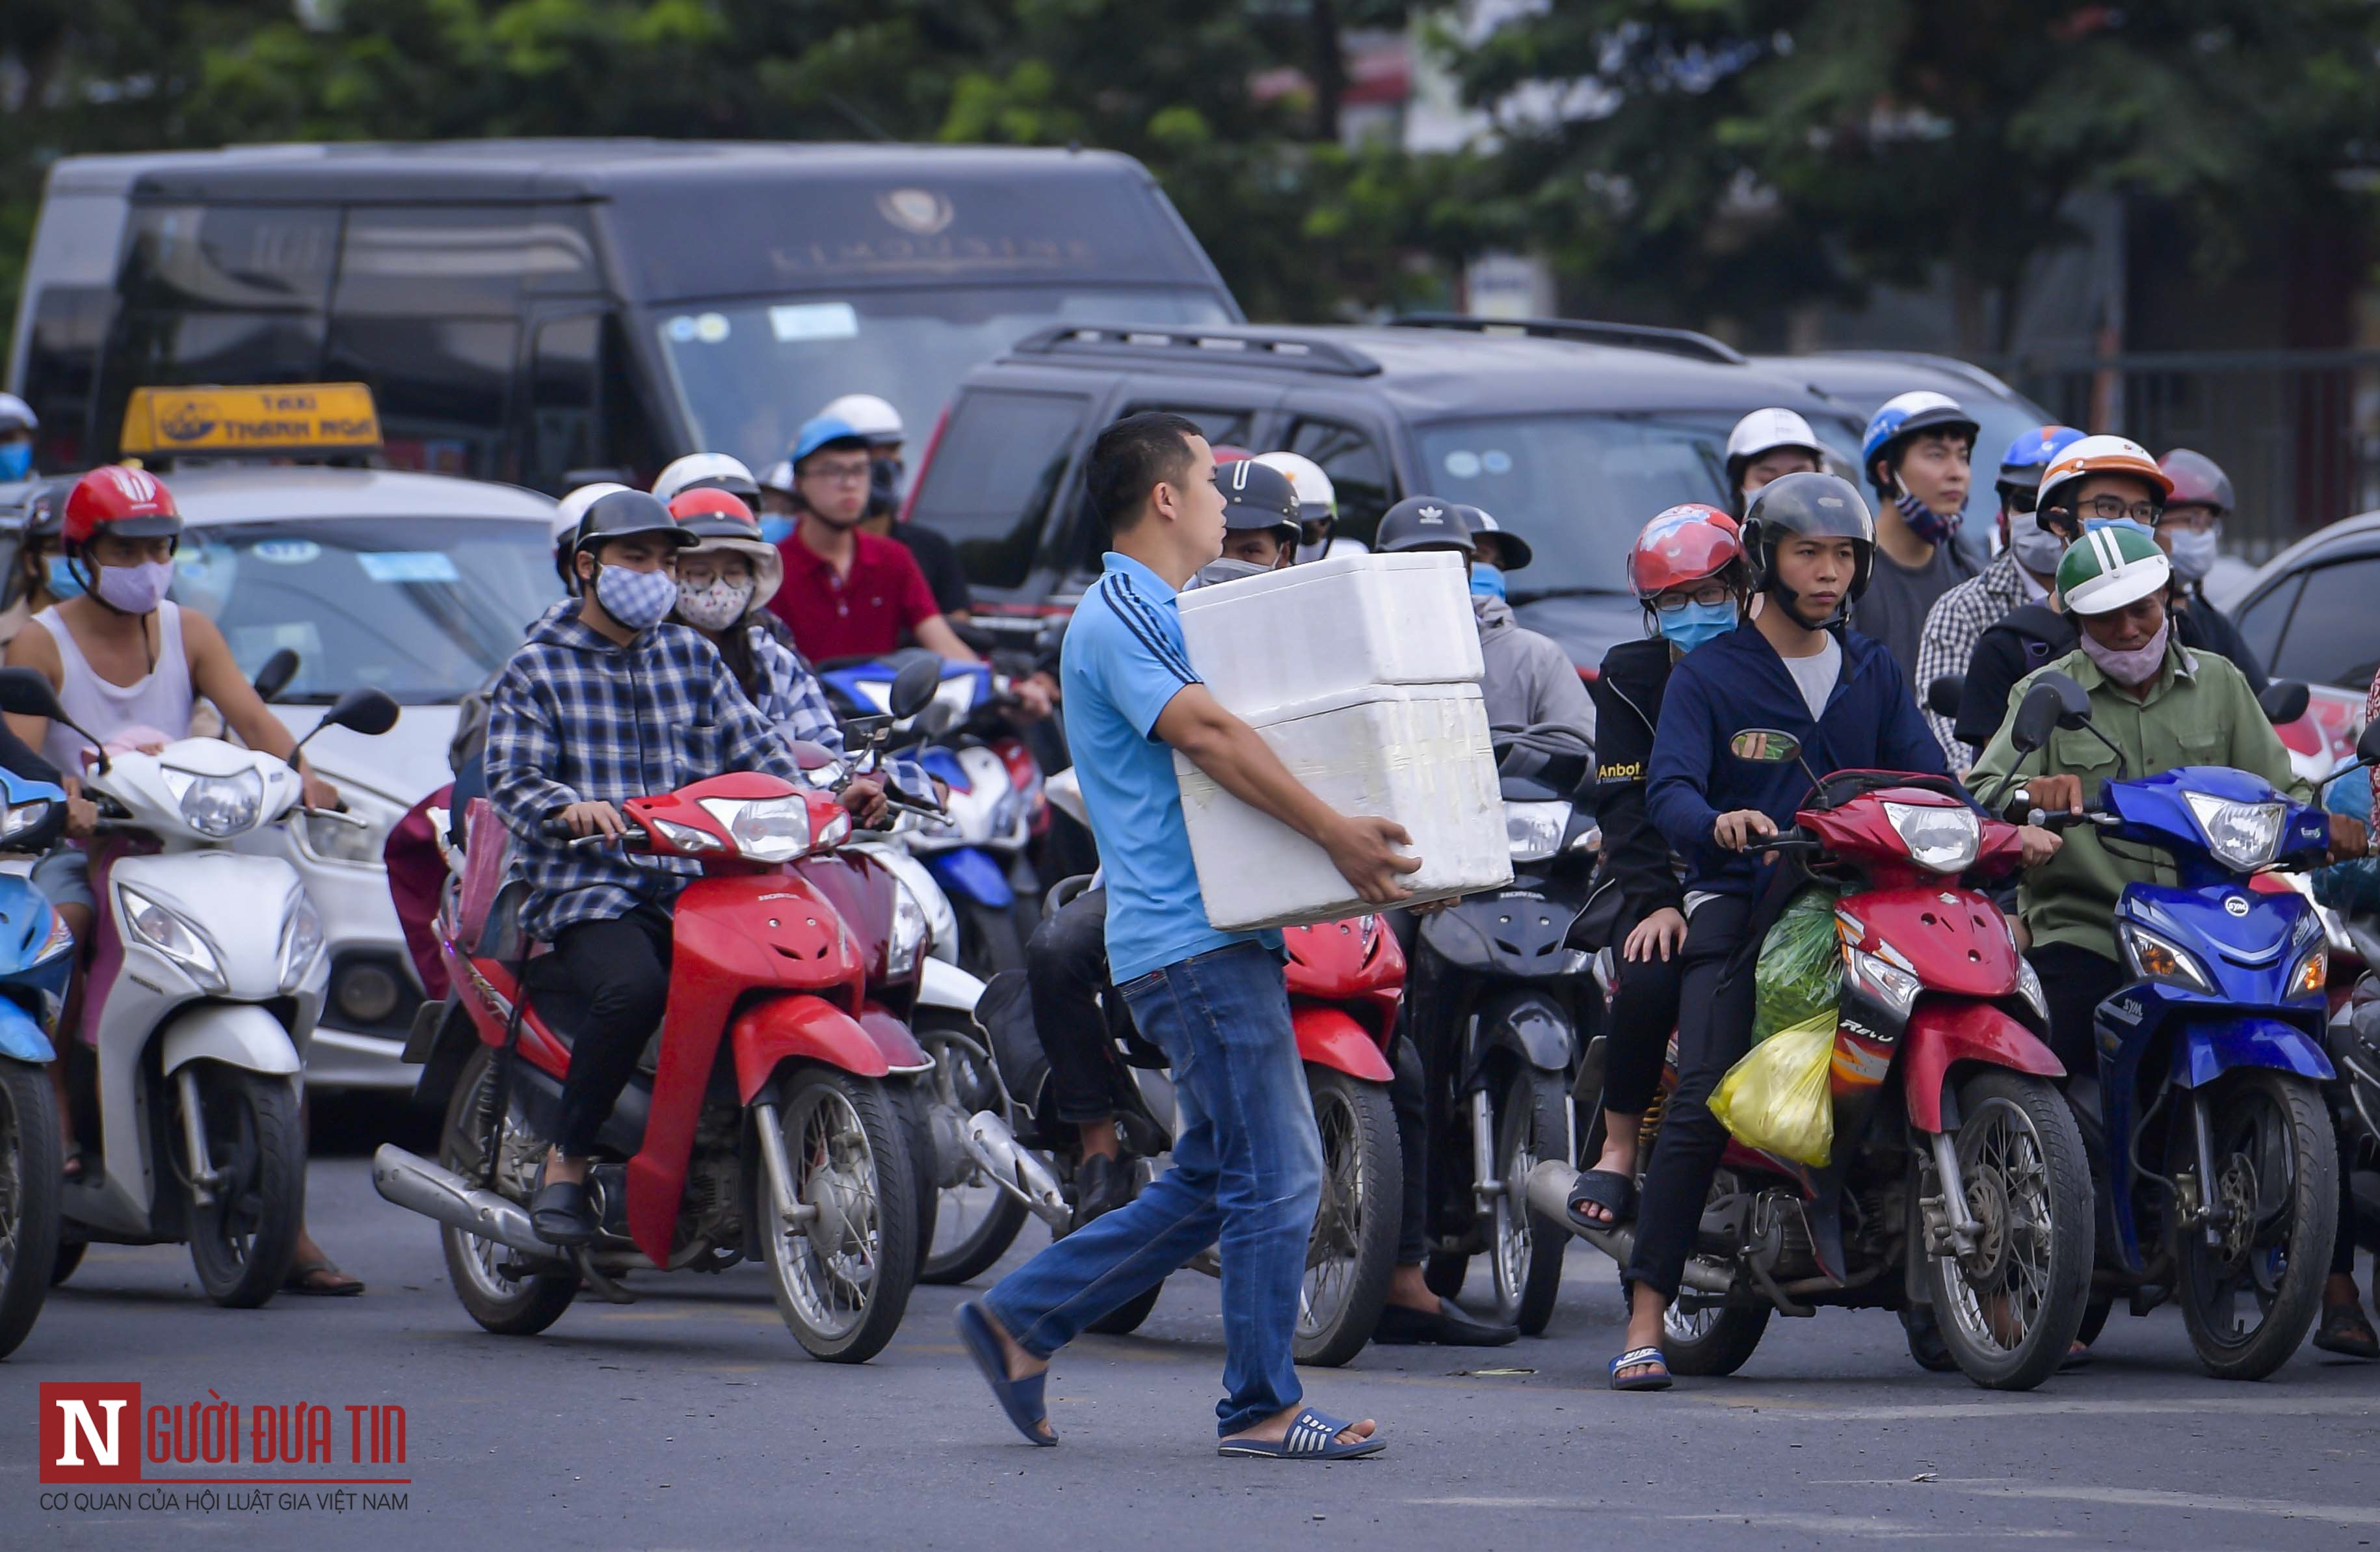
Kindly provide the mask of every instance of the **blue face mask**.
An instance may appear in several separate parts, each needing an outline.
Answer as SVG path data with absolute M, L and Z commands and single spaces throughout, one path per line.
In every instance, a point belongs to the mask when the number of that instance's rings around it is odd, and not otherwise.
M 794 519 L 779 514 L 762 514 L 758 519 L 760 536 L 765 542 L 773 544 L 781 544 L 794 533 L 795 526 Z
M 18 482 L 28 479 L 31 469 L 32 446 L 30 441 L 18 441 L 0 446 L 0 482 Z
M 1681 652 L 1687 652 L 1737 627 L 1736 606 L 1731 601 L 1716 604 L 1689 603 L 1682 610 L 1672 613 L 1655 613 L 1659 635 L 1676 644 Z
M 1472 594 L 1496 597 L 1500 599 L 1506 597 L 1506 583 L 1503 572 L 1499 568 L 1475 562 L 1471 569 L 1469 587 Z
M 80 595 L 85 590 L 80 578 L 76 575 L 68 559 L 63 556 L 47 556 L 47 588 L 53 596 L 61 601 Z

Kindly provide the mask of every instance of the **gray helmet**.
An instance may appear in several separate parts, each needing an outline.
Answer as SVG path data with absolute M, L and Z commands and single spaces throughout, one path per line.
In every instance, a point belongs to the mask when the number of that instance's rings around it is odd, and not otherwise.
M 1875 547 L 1875 520 L 1864 498 L 1852 485 L 1837 476 L 1817 472 L 1796 472 L 1770 483 L 1755 495 L 1742 523 L 1742 543 L 1750 563 L 1755 589 L 1773 593 L 1790 608 L 1795 595 L 1777 579 L 1774 563 L 1776 546 L 1789 537 L 1841 538 L 1854 542 L 1854 573 L 1842 604 L 1824 625 L 1828 627 L 1845 622 L 1849 605 L 1863 595 L 1872 576 Z
M 1459 504 L 1430 495 L 1412 495 L 1395 504 L 1382 516 L 1372 547 L 1378 553 L 1392 553 L 1436 548 L 1454 549 L 1469 556 L 1476 552 L 1469 525 Z
M 1274 469 L 1246 458 L 1217 465 L 1212 479 L 1226 499 L 1224 518 L 1227 532 L 1272 531 L 1282 544 L 1295 544 L 1300 534 L 1299 504 L 1290 478 Z
M 645 533 L 663 533 L 678 548 L 691 547 L 701 541 L 678 521 L 659 498 L 648 493 L 625 488 L 601 496 L 588 507 L 578 525 L 570 549 L 573 555 L 613 539 Z

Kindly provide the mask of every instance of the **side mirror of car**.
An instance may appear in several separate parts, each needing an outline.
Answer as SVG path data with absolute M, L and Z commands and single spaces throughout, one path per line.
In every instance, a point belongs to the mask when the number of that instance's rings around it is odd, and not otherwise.
M 261 699 L 269 703 L 276 700 L 293 681 L 300 666 L 300 656 L 294 649 L 284 647 L 274 651 L 261 666 L 252 681 L 253 687 Z
M 1947 718 L 1956 718 L 1963 700 L 1964 676 L 1946 675 L 1934 678 L 1926 689 L 1926 708 L 1936 715 Z
M 369 737 L 387 733 L 399 720 L 400 706 L 386 691 L 364 686 L 343 693 L 312 730 L 300 742 L 300 747 L 326 727 L 340 727 Z
M 2311 700 L 2309 687 L 2301 681 L 2273 681 L 2258 695 L 2258 703 L 2269 724 L 2277 727 L 2296 722 L 2306 715 Z
M 942 679 L 943 661 L 941 657 L 921 655 L 905 665 L 896 675 L 888 692 L 887 709 L 897 720 L 914 717 L 934 700 Z

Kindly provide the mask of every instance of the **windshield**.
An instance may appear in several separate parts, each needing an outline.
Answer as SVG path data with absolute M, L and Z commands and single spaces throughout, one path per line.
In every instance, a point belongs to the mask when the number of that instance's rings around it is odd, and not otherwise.
M 186 531 L 177 556 L 174 598 L 219 624 L 243 673 L 253 676 L 280 647 L 296 650 L 300 665 L 284 702 L 326 703 L 348 689 L 375 686 L 407 705 L 454 703 L 486 681 L 520 645 L 527 628 L 561 592 L 542 522 L 510 519 L 349 518 L 214 525 Z
M 1438 423 L 1418 428 L 1425 492 L 1481 507 L 1531 543 L 1534 562 L 1507 581 L 1513 600 L 1576 592 L 1629 593 L 1626 560 L 1635 534 L 1650 518 L 1670 506 L 1694 501 L 1729 508 L 1724 445 L 1738 415 L 1729 412 L 1656 415 L 1564 414 Z M 1856 467 L 1856 432 L 1829 421 L 1812 421 L 1843 473 Z
M 1205 325 L 1231 321 L 1216 293 L 1189 287 L 975 287 L 963 289 L 852 291 L 843 296 L 814 294 L 765 302 L 684 306 L 650 315 L 698 446 L 734 454 L 757 472 L 787 455 L 795 431 L 832 397 L 855 392 L 877 394 L 896 407 L 909 435 L 906 458 L 915 466 L 939 413 L 961 377 L 1032 332 L 1054 323 L 1097 321 Z

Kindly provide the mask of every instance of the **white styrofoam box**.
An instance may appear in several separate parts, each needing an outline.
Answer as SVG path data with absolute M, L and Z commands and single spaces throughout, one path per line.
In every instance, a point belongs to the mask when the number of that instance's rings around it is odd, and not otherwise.
M 1405 827 L 1423 867 L 1400 880 L 1418 901 L 1505 886 L 1512 878 L 1508 837 L 1484 703 L 1476 684 L 1359 687 L 1247 718 L 1296 779 L 1339 813 L 1384 817 Z M 1225 932 L 1341 919 L 1370 911 L 1319 846 L 1231 795 L 1177 752 L 1174 761 L 1187 833 L 1209 923 Z
M 1448 552 L 1334 556 L 1264 574 L 1181 593 L 1179 616 L 1190 661 L 1221 705 L 1246 719 L 1284 705 L 1368 685 L 1476 682 L 1483 673 L 1478 634 L 1461 556 Z

